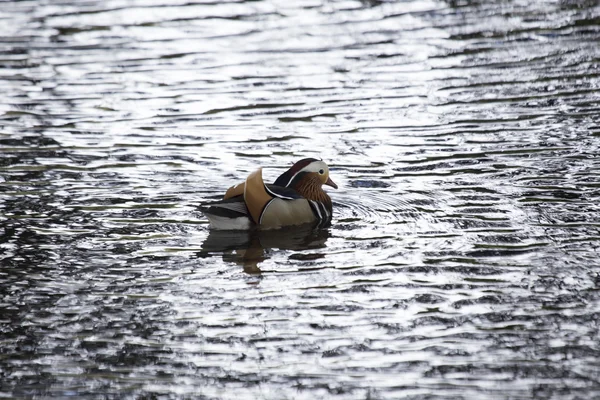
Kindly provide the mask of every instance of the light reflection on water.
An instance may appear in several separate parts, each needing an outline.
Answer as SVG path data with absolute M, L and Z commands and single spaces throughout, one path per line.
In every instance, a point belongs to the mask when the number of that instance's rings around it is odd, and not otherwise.
M 593 398 L 599 396 L 598 297 L 598 111 L 599 10 L 595 2 L 489 3 L 444 1 L 272 2 L 189 3 L 156 1 L 4 2 L 0 8 L 0 85 L 6 101 L 0 107 L 0 394 L 5 397 L 216 398 Z M 327 160 L 340 190 L 330 192 L 334 202 L 334 222 L 329 229 L 256 234 L 210 232 L 197 204 L 214 199 L 262 165 L 269 181 L 304 156 Z

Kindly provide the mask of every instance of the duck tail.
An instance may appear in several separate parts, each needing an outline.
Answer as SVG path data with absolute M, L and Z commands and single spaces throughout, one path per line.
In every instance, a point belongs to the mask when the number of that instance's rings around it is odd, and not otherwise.
M 202 205 L 199 208 L 208 219 L 212 229 L 223 229 L 227 230 L 238 229 L 249 229 L 251 225 L 250 214 L 241 195 L 226 200 L 222 200 Z

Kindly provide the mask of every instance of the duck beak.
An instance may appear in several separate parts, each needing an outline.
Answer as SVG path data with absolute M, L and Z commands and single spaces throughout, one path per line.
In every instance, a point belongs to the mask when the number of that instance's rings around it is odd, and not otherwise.
M 334 189 L 338 189 L 337 183 L 336 185 L 332 180 L 330 180 L 332 179 L 328 177 L 327 182 L 326 180 L 325 185 L 327 185 L 333 187 Z

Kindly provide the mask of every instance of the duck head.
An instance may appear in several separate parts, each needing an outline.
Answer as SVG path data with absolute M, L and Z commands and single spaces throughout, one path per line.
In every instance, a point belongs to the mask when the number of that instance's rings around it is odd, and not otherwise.
M 312 158 L 305 158 L 297 162 L 287 171 L 278 178 L 274 183 L 276 185 L 286 187 L 294 187 L 296 183 L 302 180 L 308 179 L 312 181 L 320 183 L 320 185 L 327 185 L 336 189 L 339 187 L 332 180 L 329 175 L 329 168 L 325 162 Z

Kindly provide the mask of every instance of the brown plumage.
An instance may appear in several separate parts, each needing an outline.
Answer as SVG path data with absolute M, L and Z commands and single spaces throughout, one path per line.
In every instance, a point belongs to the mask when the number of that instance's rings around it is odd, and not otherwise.
M 298 193 L 306 199 L 322 203 L 331 213 L 332 210 L 332 201 L 330 197 L 322 188 L 323 182 L 317 173 L 309 172 L 304 175 L 293 187 Z

